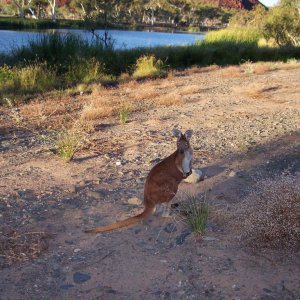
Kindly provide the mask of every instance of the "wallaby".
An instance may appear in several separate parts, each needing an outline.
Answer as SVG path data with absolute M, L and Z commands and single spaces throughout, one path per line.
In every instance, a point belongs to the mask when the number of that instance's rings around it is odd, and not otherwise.
M 189 176 L 192 172 L 192 162 L 193 154 L 189 142 L 192 135 L 192 130 L 187 130 L 183 135 L 179 129 L 173 129 L 173 134 L 177 139 L 177 150 L 172 154 L 164 159 L 152 168 L 147 177 L 144 188 L 144 211 L 140 214 L 136 216 L 128 218 L 122 221 L 117 222 L 110 225 L 85 230 L 86 233 L 97 233 L 106 232 L 139 223 L 150 215 L 154 210 L 156 205 L 167 203 L 168 211 L 162 215 L 166 217 L 168 215 L 170 208 L 170 202 L 177 192 L 178 186 L 183 179 Z

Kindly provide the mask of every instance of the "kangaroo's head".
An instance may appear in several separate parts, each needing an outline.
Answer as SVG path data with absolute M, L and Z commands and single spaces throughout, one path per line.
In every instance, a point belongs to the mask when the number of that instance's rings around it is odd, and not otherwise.
M 184 178 L 188 177 L 192 172 L 192 150 L 190 146 L 190 140 L 193 132 L 191 129 L 187 130 L 184 134 L 179 130 L 175 128 L 174 130 L 173 128 L 173 135 L 178 138 L 177 139 L 177 152 L 176 163 L 177 167 L 182 173 Z

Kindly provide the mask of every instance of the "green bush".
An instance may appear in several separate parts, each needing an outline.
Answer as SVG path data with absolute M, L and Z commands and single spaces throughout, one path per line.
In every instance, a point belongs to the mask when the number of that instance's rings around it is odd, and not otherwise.
M 164 65 L 161 59 L 156 59 L 154 55 L 144 55 L 137 59 L 135 69 L 133 75 L 134 78 L 139 78 L 152 77 L 159 76 L 164 74 Z
M 9 93 L 11 92 L 19 94 L 23 93 L 27 94 L 46 91 L 54 87 L 56 82 L 55 72 L 49 68 L 48 69 L 46 63 L 42 64 L 37 63 L 35 64 L 20 68 L 16 67 L 10 67 L 6 66 L 0 67 L 0 86 L 3 93 Z
M 101 63 L 94 58 L 93 58 L 89 60 L 85 59 L 80 59 L 77 61 L 75 61 L 68 65 L 66 73 L 64 75 L 64 80 L 67 86 L 72 85 L 76 83 L 88 83 L 100 80 L 103 75 L 103 68 Z

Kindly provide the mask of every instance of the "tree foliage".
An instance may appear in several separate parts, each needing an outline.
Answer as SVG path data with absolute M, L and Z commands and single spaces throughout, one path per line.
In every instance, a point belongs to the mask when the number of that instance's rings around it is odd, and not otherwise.
M 300 9 L 299 0 L 281 0 L 281 2 L 276 6 L 268 10 L 259 5 L 252 11 L 243 11 L 233 16 L 230 20 L 230 27 L 249 27 L 259 29 L 262 35 L 268 40 L 274 40 L 278 46 L 286 46 L 291 45 L 296 46 L 300 46 Z
M 93 20 L 97 19 L 98 22 L 107 23 L 151 24 L 193 25 L 197 25 L 207 26 L 227 23 L 229 18 L 234 12 L 233 10 L 229 11 L 216 5 L 194 0 L 97 0 L 11 0 L 16 13 L 22 17 L 29 15 L 35 18 L 40 18 L 46 16 L 50 16 L 55 21 L 56 15 L 61 16 L 63 14 L 72 15 L 78 18 Z
M 274 38 L 276 42 L 279 46 L 292 45 L 296 46 L 300 46 L 300 20 L 299 1 L 289 0 L 284 0 L 277 6 L 272 9 L 268 15 L 266 21 L 264 25 L 264 35 L 267 39 Z

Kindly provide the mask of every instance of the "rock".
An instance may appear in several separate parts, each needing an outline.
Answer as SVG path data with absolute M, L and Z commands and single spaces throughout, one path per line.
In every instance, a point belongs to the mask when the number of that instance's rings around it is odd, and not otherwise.
M 76 253 L 82 250 L 78 248 L 77 248 L 72 251 L 75 253 Z
M 170 233 L 177 231 L 177 230 L 176 226 L 172 223 L 169 223 L 169 225 L 168 223 L 164 229 L 165 232 Z
M 106 293 L 113 294 L 117 294 L 117 291 L 115 289 L 111 288 L 107 288 L 106 291 Z
M 138 178 L 134 181 L 137 181 L 135 182 L 139 184 L 142 183 L 144 182 L 140 179 Z
M 88 197 L 89 197 L 97 199 L 101 199 L 103 197 L 102 193 L 98 191 L 94 191 L 88 190 L 86 193 Z
M 204 179 L 203 174 L 203 172 L 199 169 L 192 169 L 192 174 L 190 175 L 185 179 L 184 178 L 184 182 L 189 183 L 196 183 L 202 181 Z
M 281 281 L 280 283 L 276 285 L 276 291 L 279 293 L 285 290 L 285 288 L 284 281 Z
M 76 284 L 81 284 L 91 279 L 91 276 L 87 273 L 85 273 L 77 272 L 73 274 L 73 279 Z
M 272 291 L 266 288 L 263 288 L 263 291 L 266 293 L 272 293 Z
M 162 291 L 156 291 L 154 292 L 153 292 L 150 294 L 156 297 L 160 297 L 162 295 Z
M 235 177 L 236 176 L 236 172 L 234 171 L 229 171 L 231 172 L 227 175 L 230 177 Z
M 190 230 L 184 230 L 181 234 L 181 235 L 176 238 L 176 244 L 178 245 L 182 245 L 184 242 L 187 236 L 188 236 L 192 233 L 191 232 Z
M 140 205 L 142 204 L 142 200 L 140 200 L 140 199 L 136 197 L 133 197 L 128 199 L 128 204 L 133 205 Z
M 74 287 L 74 285 L 72 284 L 65 284 L 60 286 L 60 290 L 67 290 Z
M 202 238 L 204 239 L 202 240 L 207 241 L 214 241 L 218 240 L 218 239 L 214 237 L 209 237 L 207 236 Z
M 120 166 L 122 164 L 121 161 L 117 160 L 119 161 L 116 161 L 115 165 L 116 163 L 116 166 Z
M 70 193 L 76 193 L 77 189 L 76 190 L 76 185 L 73 185 L 69 187 L 68 190 Z

